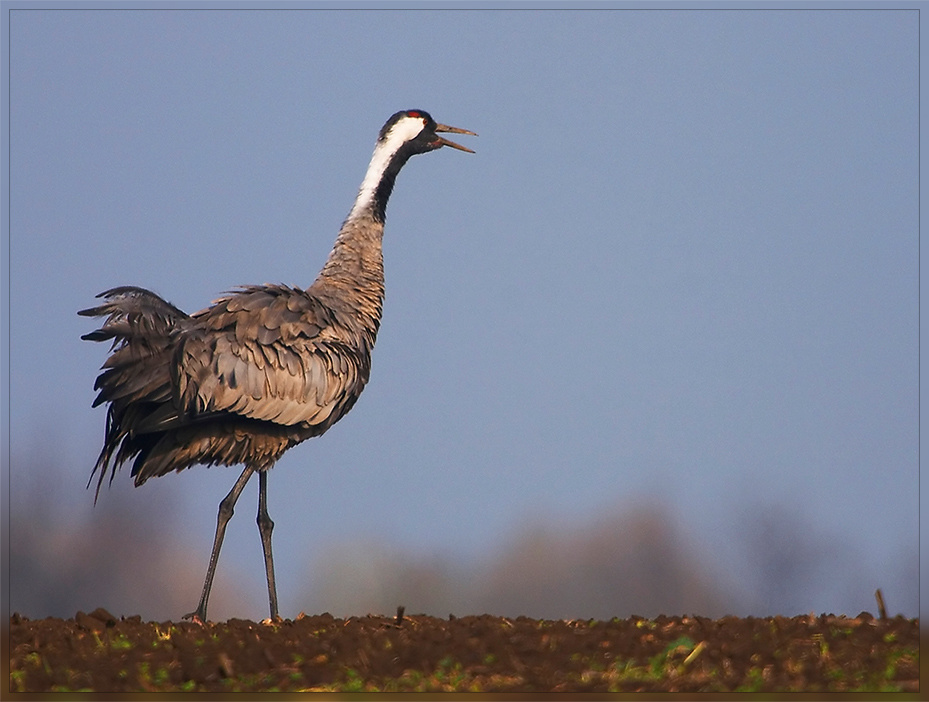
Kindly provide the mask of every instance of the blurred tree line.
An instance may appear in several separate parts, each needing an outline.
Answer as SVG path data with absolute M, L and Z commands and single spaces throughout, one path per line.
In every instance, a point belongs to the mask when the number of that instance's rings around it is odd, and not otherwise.
M 620 505 L 610 512 L 593 514 L 581 523 L 567 525 L 540 515 L 497 541 L 475 562 L 452 554 L 416 554 L 377 540 L 330 544 L 319 559 L 305 563 L 302 595 L 285 610 L 287 616 L 328 611 L 334 615 L 391 614 L 402 604 L 408 613 L 440 616 L 488 613 L 499 615 L 574 619 L 681 614 L 759 616 L 830 612 L 853 616 L 864 610 L 876 612 L 873 591 L 881 586 L 890 612 L 918 616 L 918 557 L 915 534 L 912 546 L 901 545 L 898 571 L 875 573 L 862 565 L 866 560 L 844 536 L 816 531 L 802 516 L 784 507 L 755 504 L 741 507 L 740 527 L 721 549 L 690 535 L 665 504 Z M 114 493 L 78 520 L 57 510 L 62 500 L 53 483 L 63 469 L 37 458 L 19 465 L 34 479 L 10 481 L 9 527 L 5 541 L 10 610 L 35 618 L 50 616 L 69 617 L 101 606 L 116 614 L 140 614 L 144 619 L 173 620 L 192 608 L 201 589 L 206 553 L 205 534 L 188 541 L 171 525 L 176 521 L 164 511 L 174 506 L 139 499 L 130 507 Z M 262 579 L 233 572 L 233 565 L 226 564 L 216 582 L 209 612 L 217 619 L 239 616 L 257 619 L 266 615 Z M 114 490 L 133 490 L 128 481 L 116 481 Z M 299 559 L 299 554 L 280 554 L 280 558 Z

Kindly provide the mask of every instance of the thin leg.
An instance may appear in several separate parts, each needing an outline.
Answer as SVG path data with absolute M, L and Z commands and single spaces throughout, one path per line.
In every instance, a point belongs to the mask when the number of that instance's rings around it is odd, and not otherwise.
M 235 503 L 254 471 L 253 467 L 247 466 L 225 498 L 220 503 L 218 513 L 217 524 L 212 551 L 201 597 L 197 608 L 194 612 L 184 615 L 184 619 L 192 619 L 205 624 L 206 618 L 207 604 L 227 523 L 233 515 Z
M 267 506 L 267 471 L 259 471 L 259 504 L 257 521 L 263 549 L 267 579 L 270 609 L 270 619 L 275 620 L 280 620 L 274 574 L 271 541 L 271 536 L 274 524 L 268 513 Z

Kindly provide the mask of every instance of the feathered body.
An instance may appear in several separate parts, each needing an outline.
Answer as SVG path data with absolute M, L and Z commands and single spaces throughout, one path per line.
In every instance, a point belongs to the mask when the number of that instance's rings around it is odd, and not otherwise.
M 104 445 L 90 478 L 97 474 L 97 496 L 109 468 L 110 481 L 122 463 L 133 460 L 131 473 L 137 486 L 152 478 L 200 464 L 247 465 L 231 496 L 228 512 L 251 473 L 258 470 L 264 497 L 264 474 L 288 448 L 326 431 L 352 408 L 369 379 L 372 351 L 378 331 L 384 296 L 382 241 L 386 208 L 398 172 L 411 156 L 446 146 L 471 151 L 435 134 L 440 131 L 474 133 L 437 124 L 426 112 L 417 110 L 395 113 L 380 131 L 372 159 L 355 202 L 317 279 L 307 290 L 283 285 L 244 286 L 190 316 L 150 291 L 135 287 L 116 287 L 101 294 L 105 302 L 78 314 L 107 317 L 101 328 L 81 338 L 114 343 L 94 387 L 99 391 L 93 406 L 109 403 Z M 205 619 L 207 595 L 222 535 L 219 525 L 214 553 L 198 615 Z M 268 526 L 266 554 L 269 564 L 269 590 L 273 590 Z M 276 616 L 276 600 L 272 592 L 272 616 Z
M 216 301 L 213 306 L 189 316 L 145 289 L 126 287 L 105 292 L 106 303 L 87 312 L 110 316 L 102 329 L 85 337 L 92 340 L 114 339 L 116 345 L 95 385 L 99 392 L 94 405 L 109 402 L 105 442 L 97 464 L 98 492 L 109 464 L 111 480 L 120 464 L 135 457 L 131 472 L 138 486 L 148 479 L 197 465 L 250 463 L 258 470 L 267 470 L 289 447 L 326 431 L 353 406 L 369 378 L 372 350 L 378 329 L 383 295 L 383 272 L 367 291 L 371 301 L 350 315 L 333 299 L 328 306 L 313 288 L 306 290 L 280 285 L 248 286 Z
M 95 341 L 114 339 L 114 348 L 94 386 L 100 391 L 93 405 L 109 402 L 105 442 L 96 466 L 98 493 L 109 465 L 111 481 L 118 466 L 134 457 L 131 473 L 139 486 L 148 479 L 200 464 L 247 464 L 266 471 L 289 447 L 323 433 L 352 407 L 367 383 L 384 297 L 382 250 L 383 223 L 364 211 L 347 220 L 325 267 L 315 282 L 306 290 L 282 285 L 245 286 L 215 301 L 212 306 L 189 316 L 150 291 L 124 286 L 103 293 L 106 303 L 80 314 L 109 317 L 101 329 L 83 337 Z

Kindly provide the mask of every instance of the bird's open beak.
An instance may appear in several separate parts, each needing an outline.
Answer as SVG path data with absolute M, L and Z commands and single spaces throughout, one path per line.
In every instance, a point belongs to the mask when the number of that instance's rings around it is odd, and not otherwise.
M 439 132 L 465 134 L 470 135 L 477 136 L 477 134 L 471 131 L 442 124 L 437 124 L 435 131 Z M 449 140 L 439 137 L 437 141 L 439 146 L 447 146 L 470 153 L 475 153 L 473 150 Z

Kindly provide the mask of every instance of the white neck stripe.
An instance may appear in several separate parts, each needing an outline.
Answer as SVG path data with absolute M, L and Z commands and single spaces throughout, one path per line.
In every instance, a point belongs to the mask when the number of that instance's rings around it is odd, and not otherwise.
M 354 204 L 348 218 L 352 219 L 370 208 L 377 188 L 391 160 L 402 145 L 416 137 L 422 130 L 424 126 L 422 118 L 405 117 L 397 122 L 391 129 L 384 138 L 378 141 Z

